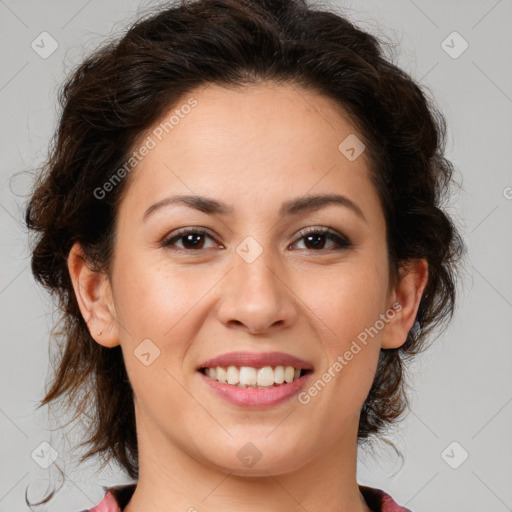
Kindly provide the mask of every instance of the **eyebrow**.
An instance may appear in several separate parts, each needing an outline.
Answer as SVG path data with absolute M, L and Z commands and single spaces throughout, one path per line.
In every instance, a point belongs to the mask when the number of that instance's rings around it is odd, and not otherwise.
M 367 222 L 363 212 L 359 206 L 346 196 L 337 194 L 326 194 L 322 195 L 311 195 L 289 200 L 283 203 L 279 211 L 279 216 L 284 217 L 296 215 L 306 212 L 316 211 L 329 205 L 337 205 L 345 207 L 351 210 L 364 221 Z M 143 221 L 146 221 L 149 216 L 158 210 L 165 207 L 173 205 L 183 205 L 198 210 L 207 214 L 214 215 L 228 216 L 233 214 L 233 209 L 223 202 L 210 198 L 194 195 L 175 195 L 161 200 L 147 208 L 143 216 Z

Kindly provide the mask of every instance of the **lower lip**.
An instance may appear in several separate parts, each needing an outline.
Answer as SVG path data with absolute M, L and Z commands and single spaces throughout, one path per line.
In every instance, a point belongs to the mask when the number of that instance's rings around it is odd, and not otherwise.
M 263 388 L 259 389 L 253 388 L 240 388 L 233 385 L 221 383 L 199 372 L 201 376 L 209 387 L 222 398 L 233 404 L 238 406 L 254 408 L 277 405 L 289 399 L 300 392 L 311 375 L 311 372 L 304 375 L 290 383 L 285 383 L 269 388 Z

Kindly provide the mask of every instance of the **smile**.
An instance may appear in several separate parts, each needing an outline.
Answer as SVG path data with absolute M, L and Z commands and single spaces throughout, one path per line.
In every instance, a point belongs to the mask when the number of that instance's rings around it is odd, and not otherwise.
M 240 388 L 251 389 L 264 389 L 279 386 L 285 383 L 291 383 L 297 380 L 303 375 L 309 372 L 309 370 L 288 366 L 278 365 L 274 367 L 270 366 L 259 368 L 247 366 L 243 366 L 239 367 L 231 365 L 226 367 L 219 366 L 207 368 L 202 368 L 200 371 L 209 378 L 220 383 L 226 384 Z
M 312 374 L 312 370 L 304 370 L 291 367 L 282 367 L 286 379 L 280 384 L 276 382 L 276 370 L 277 372 L 277 380 L 280 380 L 282 375 L 279 366 L 258 368 L 250 367 L 238 367 L 225 367 L 205 368 L 197 372 L 214 396 L 218 397 L 232 405 L 245 408 L 260 409 L 275 406 L 289 400 L 300 392 L 306 385 Z M 260 376 L 260 382 L 269 383 L 272 377 L 272 384 L 258 386 L 258 376 Z M 219 372 L 222 380 L 224 375 L 227 381 L 223 382 L 218 380 Z M 256 374 L 256 384 L 246 384 L 249 382 L 253 382 Z M 228 383 L 228 373 L 233 384 Z M 215 375 L 215 378 L 210 377 L 210 373 Z M 240 376 L 242 380 L 245 384 L 240 383 Z

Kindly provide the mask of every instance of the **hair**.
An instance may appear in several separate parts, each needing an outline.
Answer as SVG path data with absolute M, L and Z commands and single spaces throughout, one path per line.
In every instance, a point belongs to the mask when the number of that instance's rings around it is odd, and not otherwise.
M 212 84 L 235 88 L 263 82 L 297 85 L 334 100 L 355 125 L 366 146 L 365 154 L 371 165 L 371 179 L 378 192 L 385 216 L 391 279 L 399 279 L 399 270 L 418 257 L 428 260 L 428 278 L 414 324 L 401 348 L 381 350 L 375 378 L 360 414 L 358 443 L 380 437 L 402 414 L 408 405 L 405 368 L 410 358 L 425 349 L 430 332 L 445 325 L 454 312 L 458 263 L 466 249 L 453 221 L 442 208 L 451 186 L 454 167 L 444 155 L 446 122 L 429 97 L 411 77 L 384 55 L 385 44 L 375 36 L 360 29 L 339 13 L 308 6 L 305 0 L 185 0 L 160 7 L 132 24 L 121 37 L 104 43 L 75 68 L 59 92 L 60 118 L 47 160 L 42 167 L 25 211 L 26 226 L 35 233 L 30 263 L 34 278 L 56 296 L 60 317 L 51 334 L 59 342 L 58 361 L 51 384 L 39 407 L 66 396 L 74 419 L 89 416 L 88 436 L 82 444 L 90 448 L 80 462 L 96 454 L 120 464 L 131 478 L 138 478 L 138 457 L 133 395 L 119 346 L 105 349 L 92 338 L 77 303 L 66 262 L 73 243 L 80 242 L 89 266 L 110 276 L 118 208 L 129 181 L 127 177 L 100 198 L 95 194 L 129 159 L 138 140 L 167 111 L 198 86 Z

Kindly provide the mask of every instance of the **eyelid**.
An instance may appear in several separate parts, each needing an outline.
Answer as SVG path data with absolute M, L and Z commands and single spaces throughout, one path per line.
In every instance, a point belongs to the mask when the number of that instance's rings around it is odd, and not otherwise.
M 336 236 L 342 238 L 348 239 L 346 236 L 334 229 L 327 226 L 311 226 L 302 229 L 297 233 L 296 240 L 305 236 L 311 233 L 315 233 L 328 234 Z

